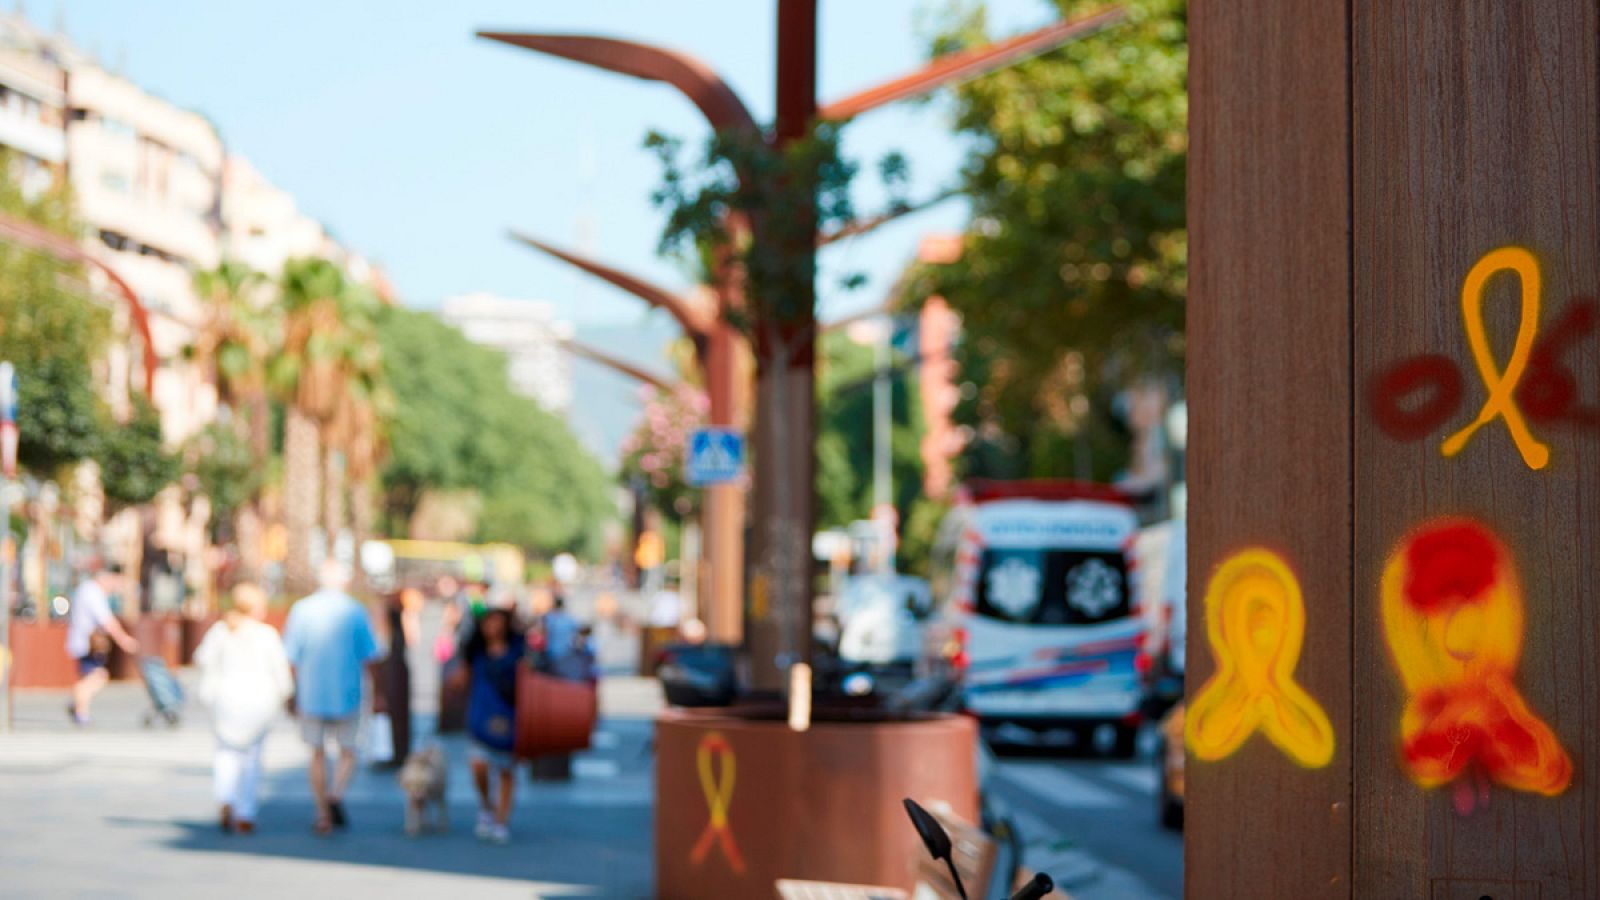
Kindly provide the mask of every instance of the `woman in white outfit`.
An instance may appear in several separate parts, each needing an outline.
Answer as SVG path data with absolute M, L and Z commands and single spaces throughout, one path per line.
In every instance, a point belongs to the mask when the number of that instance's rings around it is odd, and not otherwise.
M 253 833 L 257 806 L 256 797 L 264 737 L 293 691 L 293 682 L 283 643 L 277 631 L 263 622 L 267 604 L 265 594 L 257 585 L 245 583 L 234 588 L 232 609 L 206 633 L 193 658 L 201 673 L 200 699 L 211 708 L 217 746 L 214 762 L 215 792 L 220 808 L 220 825 L 225 832 Z

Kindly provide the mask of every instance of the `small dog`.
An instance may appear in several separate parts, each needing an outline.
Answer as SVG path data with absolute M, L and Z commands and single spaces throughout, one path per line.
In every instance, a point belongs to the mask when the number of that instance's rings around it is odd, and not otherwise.
M 431 744 L 411 754 L 399 772 L 398 779 L 407 797 L 405 829 L 407 835 L 415 837 L 425 829 L 443 832 L 448 830 L 446 795 L 448 763 L 442 748 Z M 433 807 L 434 816 L 424 816 L 430 803 Z

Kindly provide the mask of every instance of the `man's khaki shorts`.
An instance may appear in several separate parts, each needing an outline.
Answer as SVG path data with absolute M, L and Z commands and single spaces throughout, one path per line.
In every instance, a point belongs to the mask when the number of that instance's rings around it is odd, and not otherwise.
M 358 749 L 359 714 L 340 719 L 330 719 L 306 716 L 301 716 L 299 720 L 302 737 L 313 750 L 324 749 L 330 740 L 336 744 L 339 752 L 357 753 Z

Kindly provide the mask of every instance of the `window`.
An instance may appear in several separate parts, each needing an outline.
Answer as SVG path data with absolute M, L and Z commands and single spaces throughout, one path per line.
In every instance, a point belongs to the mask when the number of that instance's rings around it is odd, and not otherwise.
M 1047 625 L 1085 625 L 1127 616 L 1129 608 L 1125 562 L 1120 553 L 1032 549 L 989 549 L 984 552 L 976 585 L 978 614 L 1015 623 Z
M 128 177 L 124 173 L 108 171 L 103 173 L 100 180 L 103 188 L 117 193 L 126 194 L 130 193 L 131 187 Z

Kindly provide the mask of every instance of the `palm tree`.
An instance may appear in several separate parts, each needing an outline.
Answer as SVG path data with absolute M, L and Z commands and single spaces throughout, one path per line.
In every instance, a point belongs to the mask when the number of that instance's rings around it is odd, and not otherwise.
M 319 517 L 330 541 L 343 529 L 346 519 L 345 485 L 351 480 L 364 485 L 381 457 L 381 420 L 386 401 L 375 321 L 380 302 L 371 291 L 348 280 L 340 267 L 325 259 L 305 259 L 288 262 L 279 286 L 285 325 L 282 351 L 272 365 L 272 382 L 286 411 L 284 448 L 285 464 L 284 504 L 289 543 L 285 577 L 291 591 L 302 591 L 311 587 L 310 540 Z
M 271 415 L 267 389 L 267 363 L 281 339 L 281 319 L 278 308 L 263 294 L 269 279 L 240 262 L 224 261 L 216 268 L 195 273 L 195 289 L 205 304 L 205 314 L 193 348 L 193 357 L 217 389 L 219 403 L 230 411 L 232 424 L 240 438 L 245 441 L 257 471 L 265 471 L 271 452 Z M 261 577 L 259 491 L 236 512 L 235 533 L 244 577 L 254 579 Z
M 339 298 L 347 289 L 344 273 L 329 260 L 310 258 L 289 260 L 279 281 L 279 296 L 285 331 L 280 351 L 269 367 L 270 382 L 285 410 L 283 503 L 287 542 L 285 587 L 296 594 L 308 591 L 315 585 L 311 564 L 311 542 L 318 515 L 322 461 L 319 431 L 337 410 L 340 369 L 338 358 L 343 340 Z
M 373 481 L 386 450 L 382 425 L 390 411 L 392 400 L 385 382 L 381 350 L 370 314 L 363 312 L 350 316 L 345 369 L 337 412 L 323 429 L 323 444 L 339 457 L 338 464 L 330 462 L 326 468 L 330 476 L 329 493 L 340 487 L 348 491 L 347 502 L 343 491 L 327 500 L 330 530 L 337 528 L 333 515 L 336 505 L 340 514 L 347 514 L 357 548 L 370 535 L 374 514 Z M 359 301 L 369 305 L 370 296 Z M 358 586 L 361 571 L 357 566 Z

